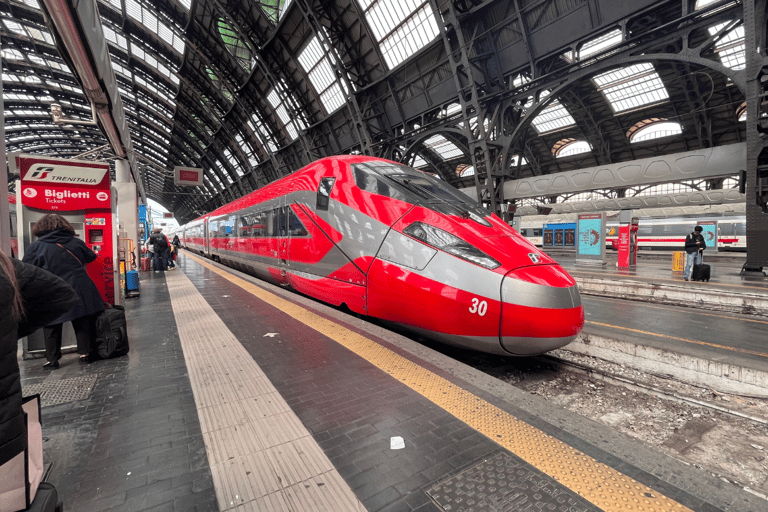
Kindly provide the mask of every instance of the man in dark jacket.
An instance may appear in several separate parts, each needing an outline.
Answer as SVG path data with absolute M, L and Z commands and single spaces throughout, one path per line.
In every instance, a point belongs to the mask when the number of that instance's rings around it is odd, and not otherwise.
M 166 270 L 168 264 L 167 262 L 166 253 L 170 247 L 166 236 L 162 232 L 162 228 L 155 228 L 152 235 L 149 243 L 153 245 L 154 253 L 154 263 L 155 273 L 162 272 Z
M 24 451 L 27 445 L 27 439 L 22 408 L 22 394 L 19 368 L 17 358 L 18 339 L 31 333 L 52 321 L 72 308 L 77 301 L 77 294 L 65 281 L 44 270 L 9 258 L 0 250 L 0 467 L 4 464 Z
M 86 265 L 98 257 L 84 242 L 75 236 L 75 231 L 66 219 L 57 214 L 47 214 L 32 226 L 32 233 L 39 238 L 25 249 L 23 261 L 44 269 L 62 278 L 77 292 L 79 300 L 71 310 L 57 318 L 45 327 L 44 332 L 47 362 L 43 368 L 52 369 L 58 368 L 61 355 L 62 325 L 71 320 L 77 340 L 77 349 L 82 363 L 88 363 L 95 333 L 95 321 L 99 314 L 104 311 L 104 302 L 96 286 L 86 271 Z
M 707 247 L 702 233 L 703 229 L 702 226 L 697 225 L 692 233 L 688 234 L 685 242 L 686 260 L 684 272 L 684 277 L 686 281 L 690 280 L 692 274 L 693 266 L 701 264 L 703 257 L 703 250 Z

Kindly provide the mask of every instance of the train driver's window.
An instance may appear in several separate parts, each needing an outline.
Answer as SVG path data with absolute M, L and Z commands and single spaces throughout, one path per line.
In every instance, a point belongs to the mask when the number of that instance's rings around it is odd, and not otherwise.
M 288 212 L 289 214 L 288 218 L 289 232 L 290 236 L 305 236 L 308 234 L 307 231 L 302 223 L 295 213 L 291 208 L 288 208 Z
M 329 199 L 333 186 L 335 182 L 335 178 L 330 177 L 326 177 L 321 179 L 318 186 L 317 195 L 317 199 L 316 210 L 328 210 L 329 204 Z

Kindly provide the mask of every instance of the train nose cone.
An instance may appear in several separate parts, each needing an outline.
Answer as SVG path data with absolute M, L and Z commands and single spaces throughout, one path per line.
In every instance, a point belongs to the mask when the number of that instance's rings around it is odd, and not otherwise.
M 505 350 L 516 355 L 529 355 L 538 354 L 564 346 L 574 340 L 584 325 L 584 312 L 577 285 L 571 276 L 557 264 L 548 264 L 523 267 L 509 272 L 503 279 L 501 293 L 502 304 L 500 341 Z

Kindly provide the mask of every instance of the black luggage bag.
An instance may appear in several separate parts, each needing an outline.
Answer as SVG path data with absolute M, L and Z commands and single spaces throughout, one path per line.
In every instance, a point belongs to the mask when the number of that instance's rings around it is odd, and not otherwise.
M 108 308 L 96 319 L 96 333 L 95 352 L 103 359 L 119 357 L 129 352 L 129 345 L 127 333 L 127 327 L 124 306 L 105 304 Z
M 692 275 L 691 279 L 694 281 L 710 281 L 710 265 L 706 264 L 693 265 Z

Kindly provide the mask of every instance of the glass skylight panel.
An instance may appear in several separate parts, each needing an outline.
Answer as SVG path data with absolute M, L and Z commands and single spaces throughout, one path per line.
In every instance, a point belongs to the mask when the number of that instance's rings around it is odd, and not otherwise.
M 590 41 L 589 41 L 582 46 L 578 53 L 579 60 L 583 60 L 592 55 L 599 53 L 608 48 L 619 44 L 622 40 L 622 33 L 620 29 L 617 29 Z
M 639 108 L 639 107 L 668 100 L 669 95 L 653 65 L 648 63 L 633 65 L 595 76 L 593 79 L 599 89 L 610 103 L 614 111 L 618 113 Z
M 428 164 L 420 155 L 416 154 L 413 162 L 411 165 L 412 167 L 417 168 L 423 167 L 428 165 Z
M 511 167 L 517 167 L 519 163 L 520 166 L 527 165 L 527 160 L 524 158 L 520 158 L 520 156 L 518 155 L 514 155 L 511 159 Z
M 217 23 L 218 32 L 227 49 L 235 58 L 245 71 L 250 72 L 254 64 L 254 53 L 247 43 L 241 40 L 235 30 L 231 28 L 227 22 L 220 18 Z
M 272 153 L 279 151 L 277 147 L 270 134 L 266 129 L 256 114 L 254 114 L 248 124 L 251 130 L 262 143 L 262 145 L 266 145 Z
M 125 0 L 125 8 L 127 15 L 142 24 L 142 8 L 140 4 L 137 0 Z
M 331 113 L 344 103 L 344 97 L 337 81 L 330 61 L 317 36 L 315 36 L 305 48 L 299 56 L 298 59 L 304 71 L 308 74 L 310 81 L 315 89 L 320 95 L 321 100 L 327 112 Z
M 385 59 L 389 67 L 394 68 L 431 41 L 440 33 L 430 4 L 421 0 L 357 0 L 365 10 L 366 20 L 373 31 Z
M 290 118 L 287 111 L 281 102 L 277 92 L 273 89 L 267 97 L 268 101 L 272 106 L 288 132 L 292 140 L 298 138 L 298 133 L 290 122 Z
M 30 36 L 36 40 L 44 42 L 53 46 L 54 42 L 52 36 L 46 31 L 41 30 L 36 28 L 28 27 L 27 29 Z
M 725 66 L 735 70 L 743 69 L 746 67 L 745 46 L 745 34 L 743 26 L 739 26 L 724 35 L 715 45 L 715 51 Z M 708 28 L 710 35 L 716 35 L 726 24 L 725 22 Z
M 128 47 L 126 38 L 121 34 L 115 31 L 110 25 L 104 24 L 103 28 L 106 39 L 117 47 L 125 51 L 128 51 Z
M 24 60 L 24 54 L 17 50 L 13 49 L 2 49 L 2 56 L 3 60 Z
M 630 142 L 634 143 L 675 135 L 682 133 L 682 129 L 679 123 L 673 122 L 664 122 L 662 123 L 656 123 L 643 127 L 633 134 Z
M 40 10 L 39 3 L 38 4 L 37 0 L 23 0 L 23 3 L 28 6 L 36 9 Z
M 447 160 L 459 156 L 463 156 L 464 154 L 457 146 L 440 135 L 436 135 L 424 141 L 424 145 L 440 155 L 445 160 Z
M 573 118 L 558 100 L 555 100 L 549 105 L 533 119 L 532 123 L 539 134 L 541 134 L 563 129 L 576 124 Z
M 22 25 L 13 21 L 9 19 L 2 20 L 8 30 L 19 35 L 25 36 L 27 35 Z

